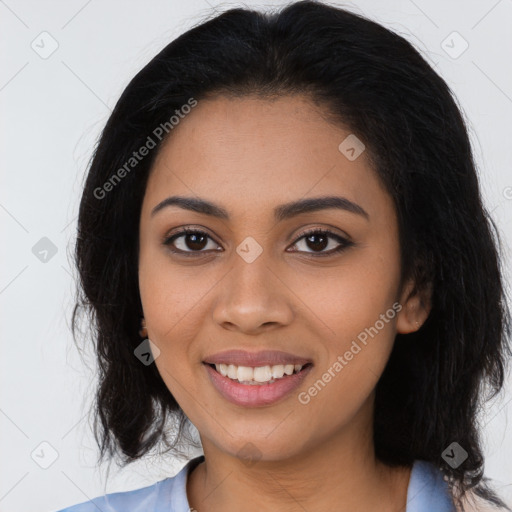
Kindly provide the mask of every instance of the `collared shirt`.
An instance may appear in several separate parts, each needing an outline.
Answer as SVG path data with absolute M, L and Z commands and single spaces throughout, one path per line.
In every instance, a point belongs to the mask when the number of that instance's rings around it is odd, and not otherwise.
M 193 512 L 188 502 L 186 488 L 188 474 L 193 468 L 204 460 L 204 454 L 191 460 L 173 477 L 167 478 L 147 487 L 134 490 L 107 494 L 79 504 L 63 509 L 57 512 Z M 455 512 L 456 510 L 451 499 L 448 486 L 440 470 L 427 461 L 416 460 L 413 465 L 408 487 L 406 512 Z

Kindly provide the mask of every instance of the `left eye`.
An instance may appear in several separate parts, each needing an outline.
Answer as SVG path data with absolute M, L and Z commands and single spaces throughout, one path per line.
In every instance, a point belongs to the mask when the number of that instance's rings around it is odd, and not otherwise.
M 320 230 L 316 229 L 302 234 L 295 243 L 294 246 L 303 240 L 315 249 L 308 254 L 314 254 L 320 256 L 327 256 L 339 252 L 354 244 L 347 239 L 327 230 Z M 339 244 L 327 251 L 323 250 L 332 245 L 329 240 L 334 240 Z
M 317 229 L 301 234 L 292 247 L 297 246 L 303 239 L 314 251 L 291 251 L 294 252 L 305 252 L 311 254 L 322 256 L 329 255 L 339 252 L 353 244 L 353 242 L 330 231 Z M 206 232 L 200 230 L 185 229 L 167 238 L 162 242 L 174 253 L 191 255 L 206 252 L 204 249 L 208 249 L 208 240 L 212 241 L 214 246 L 217 245 Z M 338 244 L 333 248 L 331 247 L 333 239 Z M 173 242 L 180 241 L 181 248 Z M 330 250 L 326 251 L 324 250 L 330 246 Z M 219 250 L 214 248 L 213 250 Z

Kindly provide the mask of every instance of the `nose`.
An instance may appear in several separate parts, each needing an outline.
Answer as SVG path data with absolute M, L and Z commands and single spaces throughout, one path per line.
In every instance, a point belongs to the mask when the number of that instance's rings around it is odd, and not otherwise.
M 282 327 L 291 323 L 294 313 L 292 299 L 294 295 L 290 288 L 269 264 L 268 260 L 261 256 L 249 264 L 239 257 L 218 288 L 213 314 L 214 321 L 223 328 L 248 334 L 256 334 L 272 328 Z

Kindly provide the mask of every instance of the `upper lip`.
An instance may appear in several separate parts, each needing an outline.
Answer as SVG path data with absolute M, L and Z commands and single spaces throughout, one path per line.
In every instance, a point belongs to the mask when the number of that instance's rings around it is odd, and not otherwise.
M 258 367 L 265 366 L 294 364 L 304 365 L 312 361 L 306 358 L 282 351 L 267 350 L 256 352 L 249 352 L 242 350 L 228 350 L 205 357 L 204 362 L 208 364 L 232 364 L 238 366 Z

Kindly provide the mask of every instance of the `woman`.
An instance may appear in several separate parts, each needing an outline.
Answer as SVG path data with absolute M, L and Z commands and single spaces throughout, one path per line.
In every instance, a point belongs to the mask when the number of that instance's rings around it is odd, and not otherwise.
M 495 228 L 483 206 L 466 127 L 447 85 L 405 39 L 375 23 L 344 10 L 313 2 L 296 2 L 273 15 L 235 8 L 199 25 L 172 42 L 135 76 L 120 98 L 102 134 L 89 171 L 80 207 L 76 254 L 82 289 L 74 314 L 75 327 L 83 310 L 94 322 L 100 377 L 97 399 L 96 431 L 102 458 L 118 456 L 125 464 L 138 459 L 161 443 L 175 451 L 191 423 L 198 429 L 204 454 L 190 461 L 177 475 L 145 488 L 96 498 L 65 511 L 114 510 L 218 511 L 373 510 L 405 512 L 471 510 L 475 501 L 506 507 L 483 479 L 483 454 L 475 419 L 484 383 L 496 394 L 502 388 L 511 322 L 504 295 Z

